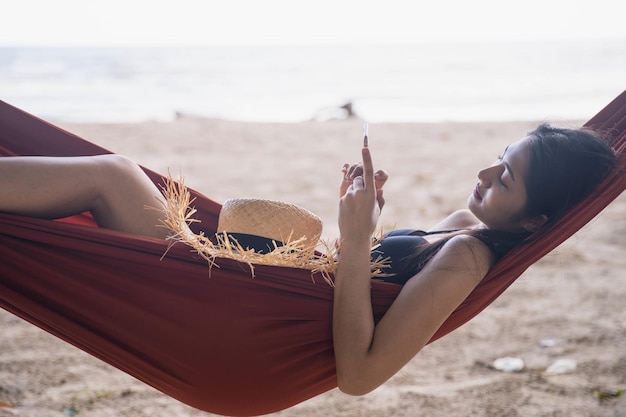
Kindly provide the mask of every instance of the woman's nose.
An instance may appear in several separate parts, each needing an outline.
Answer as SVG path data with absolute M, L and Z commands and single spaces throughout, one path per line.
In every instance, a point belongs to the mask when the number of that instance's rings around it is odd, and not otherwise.
M 488 187 L 489 185 L 487 175 L 487 168 L 485 169 L 483 169 L 478 172 L 478 178 L 483 187 Z
M 484 187 L 489 187 L 493 183 L 494 179 L 499 177 L 503 171 L 503 167 L 499 164 L 495 164 L 487 168 L 480 170 L 478 174 L 478 178 Z

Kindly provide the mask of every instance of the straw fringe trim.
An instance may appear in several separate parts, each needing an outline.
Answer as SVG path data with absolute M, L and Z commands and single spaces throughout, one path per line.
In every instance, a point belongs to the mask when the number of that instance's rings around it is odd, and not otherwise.
M 289 237 L 282 246 L 278 246 L 273 240 L 274 248 L 271 252 L 260 254 L 251 249 L 245 249 L 231 236 L 224 232 L 215 235 L 216 239 L 215 243 L 202 232 L 196 234 L 188 226 L 201 221 L 193 217 L 197 211 L 192 205 L 193 199 L 184 184 L 184 177 L 180 177 L 177 184 L 169 174 L 162 189 L 166 201 L 162 209 L 164 217 L 161 221 L 160 227 L 164 227 L 170 231 L 168 251 L 175 243 L 183 243 L 208 262 L 210 268 L 219 267 L 216 261 L 219 258 L 231 259 L 248 265 L 253 279 L 255 275 L 255 265 L 265 265 L 306 269 L 311 271 L 311 278 L 315 283 L 314 274 L 319 273 L 330 286 L 335 286 L 332 277 L 336 274 L 338 247 L 322 240 L 313 245 L 306 241 L 306 237 L 294 240 Z M 388 265 L 389 259 L 380 257 L 371 263 L 372 277 L 390 276 L 381 271 Z M 311 252 L 311 247 L 321 246 L 324 251 L 315 253 Z M 378 240 L 374 239 L 373 245 L 376 245 Z

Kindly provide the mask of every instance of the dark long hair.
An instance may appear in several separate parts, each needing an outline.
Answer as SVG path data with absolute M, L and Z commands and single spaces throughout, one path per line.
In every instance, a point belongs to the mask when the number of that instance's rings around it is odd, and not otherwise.
M 556 127 L 543 123 L 526 135 L 530 137 L 529 146 L 530 153 L 528 170 L 524 176 L 527 194 L 527 202 L 522 217 L 533 217 L 544 214 L 549 219 L 539 232 L 544 232 L 568 210 L 588 196 L 617 166 L 616 154 L 599 133 L 587 128 L 572 129 Z M 486 229 L 476 229 L 465 232 L 486 244 L 498 259 L 527 239 L 532 237 L 529 232 L 517 233 Z M 403 271 L 398 274 L 412 276 L 420 270 L 443 246 L 454 234 L 427 245 L 410 259 L 403 262 Z

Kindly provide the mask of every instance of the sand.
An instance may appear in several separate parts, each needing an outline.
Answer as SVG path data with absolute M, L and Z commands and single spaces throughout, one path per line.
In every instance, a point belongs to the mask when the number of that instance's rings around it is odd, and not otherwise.
M 622 195 L 589 226 L 528 270 L 510 289 L 470 323 L 426 348 L 400 372 L 380 388 L 363 397 L 350 397 L 335 390 L 273 415 L 280 416 L 447 416 L 520 416 L 607 417 L 626 416 L 626 395 L 601 399 L 599 393 L 626 389 L 626 255 L 626 195 Z M 325 222 L 324 239 L 336 238 L 337 187 L 342 163 L 358 161 L 362 121 L 356 119 L 288 124 L 243 123 L 182 116 L 175 121 L 132 124 L 59 124 L 63 127 L 113 151 L 127 155 L 153 170 L 185 175 L 187 185 L 219 201 L 232 197 L 259 197 L 294 202 L 317 213 Z M 161 393 L 5 312 L 0 310 L 0 416 L 43 416 L 138 417 L 209 416 Z M 387 169 L 390 175 L 385 193 L 387 202 L 380 223 L 385 227 L 428 227 L 455 209 L 462 208 L 476 181 L 476 172 L 493 161 L 509 142 L 516 141 L 537 124 L 529 122 L 495 123 L 370 124 L 370 143 L 377 167 Z M 526 364 L 521 372 L 510 373 L 493 369 L 494 360 L 505 357 L 521 358 Z M 573 359 L 577 367 L 563 374 L 547 375 L 544 371 L 558 359 Z M 559 123 L 574 127 L 581 122 L 571 121 Z

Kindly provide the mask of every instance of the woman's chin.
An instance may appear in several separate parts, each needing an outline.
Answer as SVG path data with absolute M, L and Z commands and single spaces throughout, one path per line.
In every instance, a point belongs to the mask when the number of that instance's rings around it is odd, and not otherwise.
M 467 207 L 468 209 L 474 216 L 479 217 L 476 212 L 476 209 L 478 205 L 478 203 L 473 195 L 471 193 L 467 199 Z

